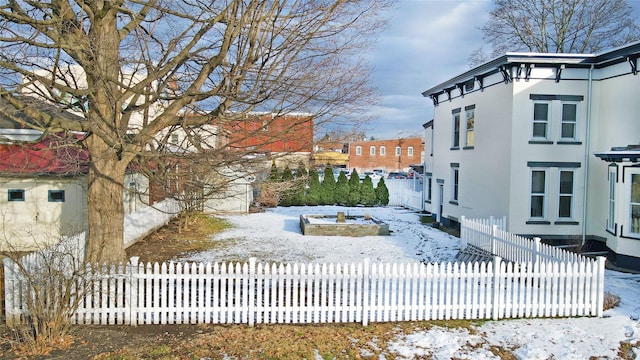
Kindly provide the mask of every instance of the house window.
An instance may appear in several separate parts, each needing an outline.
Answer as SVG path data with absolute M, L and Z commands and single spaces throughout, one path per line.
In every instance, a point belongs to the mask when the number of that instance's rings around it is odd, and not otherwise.
M 531 182 L 530 205 L 530 218 L 541 219 L 546 219 L 546 185 L 547 171 L 540 169 L 538 170 L 531 170 Z
M 412 146 L 410 146 L 409 148 L 408 146 L 407 155 L 409 156 L 413 156 L 414 154 L 414 150 Z
M 637 235 L 640 235 L 640 174 L 631 174 L 631 190 L 630 213 L 630 232 Z
M 360 146 L 356 146 L 356 155 L 358 156 L 362 155 L 362 147 Z
M 457 203 L 459 199 L 459 165 L 457 164 L 451 164 L 451 181 L 452 183 L 451 202 L 458 204 Z
M 535 139 L 548 139 L 549 108 L 549 103 L 534 102 L 534 107 L 533 130 L 532 137 Z
M 467 109 L 466 110 L 466 130 L 465 145 L 466 147 L 470 147 L 474 146 L 474 138 L 475 116 L 475 109 L 473 108 L 469 108 Z
M 430 202 L 431 202 L 432 198 L 432 176 L 428 176 L 427 179 L 427 201 Z
M 459 148 L 460 144 L 460 109 L 455 109 L 452 115 L 452 131 L 453 135 L 452 140 L 452 147 L 455 148 Z
M 401 154 L 401 146 L 400 148 L 399 146 L 395 148 L 395 152 L 396 156 L 400 156 Z
M 177 134 L 171 134 L 171 143 L 174 144 L 178 144 L 179 140 L 179 135 Z
M 374 146 L 370 146 L 370 155 L 374 156 L 376 153 L 376 147 Z
M 560 173 L 559 194 L 558 215 L 559 218 L 563 218 L 565 219 L 573 217 L 572 209 L 573 199 L 574 177 L 574 172 L 562 170 Z
M 607 228 L 610 232 L 615 233 L 616 229 L 615 228 L 615 195 L 616 177 L 616 173 L 614 169 L 609 171 L 609 190 L 608 209 L 608 213 Z
M 8 201 L 25 201 L 25 190 L 21 189 L 9 189 L 8 192 Z
M 577 103 L 562 103 L 562 108 L 561 131 L 561 140 L 577 140 L 577 134 L 576 130 L 577 126 Z
M 51 202 L 65 202 L 65 191 L 63 190 L 49 190 L 48 193 L 48 201 Z
M 262 129 L 264 132 L 268 132 L 269 121 L 266 119 L 265 118 L 262 122 Z
M 380 150 L 380 155 L 383 156 L 386 154 L 386 147 L 384 146 L 380 146 L 379 152 Z

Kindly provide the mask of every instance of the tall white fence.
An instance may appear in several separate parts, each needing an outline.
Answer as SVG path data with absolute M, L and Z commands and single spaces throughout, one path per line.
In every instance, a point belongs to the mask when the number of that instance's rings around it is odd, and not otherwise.
M 151 206 L 145 207 L 133 213 L 125 214 L 124 227 L 124 242 L 125 248 L 130 246 L 159 228 L 167 224 L 170 219 L 178 215 L 180 211 L 180 207 L 178 201 L 174 199 L 166 199 Z
M 423 184 L 421 179 L 413 178 L 415 179 L 385 179 L 385 184 L 389 191 L 389 206 L 401 206 L 418 211 L 424 209 Z
M 371 263 L 367 260 L 356 264 L 261 264 L 252 259 L 247 263 L 188 263 L 138 264 L 135 258 L 125 265 L 87 272 L 95 275 L 90 278 L 79 279 L 73 288 L 86 290 L 71 320 L 78 324 L 132 324 L 239 323 L 252 325 L 258 323 L 316 323 L 355 322 L 359 323 L 440 319 L 493 319 L 529 317 L 602 316 L 604 260 L 574 262 L 542 262 L 517 264 L 504 262 L 497 256 L 492 263 L 403 264 Z M 29 295 L 29 284 L 23 280 L 17 265 L 6 263 L 5 268 L 6 316 L 9 325 L 19 322 L 27 313 L 23 297 Z

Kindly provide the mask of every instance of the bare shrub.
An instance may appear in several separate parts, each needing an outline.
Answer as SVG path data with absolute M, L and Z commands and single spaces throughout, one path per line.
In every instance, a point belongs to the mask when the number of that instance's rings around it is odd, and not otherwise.
M 603 308 L 604 310 L 608 310 L 617 307 L 620 303 L 621 299 L 619 296 L 612 294 L 608 292 L 605 292 L 604 295 Z
M 3 251 L 6 284 L 8 288 L 6 292 L 6 324 L 12 331 L 17 351 L 30 356 L 48 354 L 51 350 L 63 348 L 73 343 L 69 333 L 71 318 L 93 286 L 92 278 L 96 277 L 96 272 L 92 271 L 91 267 L 84 264 L 83 247 L 86 235 L 82 233 L 74 237 L 64 238 L 55 245 L 47 247 L 41 246 L 39 250 L 24 256 L 16 251 Z

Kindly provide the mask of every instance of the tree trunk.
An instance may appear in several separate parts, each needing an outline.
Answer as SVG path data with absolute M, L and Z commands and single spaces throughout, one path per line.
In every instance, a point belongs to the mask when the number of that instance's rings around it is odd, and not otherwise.
M 122 158 L 115 149 L 111 148 L 97 136 L 91 135 L 87 140 L 87 147 L 92 155 L 89 173 L 87 198 L 88 204 L 88 218 L 89 230 L 86 249 L 86 261 L 90 263 L 118 263 L 126 260 L 126 255 L 124 247 L 124 222 L 123 187 L 125 171 L 130 160 Z

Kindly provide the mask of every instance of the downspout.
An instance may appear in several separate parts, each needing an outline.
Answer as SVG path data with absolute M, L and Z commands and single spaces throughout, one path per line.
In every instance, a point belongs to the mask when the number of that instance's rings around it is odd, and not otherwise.
M 587 103 L 586 126 L 585 153 L 585 161 L 584 178 L 583 205 L 582 228 L 582 246 L 584 246 L 586 242 L 586 228 L 587 212 L 588 186 L 588 180 L 590 153 L 590 132 L 591 118 L 592 96 L 593 73 L 594 67 L 593 63 L 589 69 L 588 86 Z

